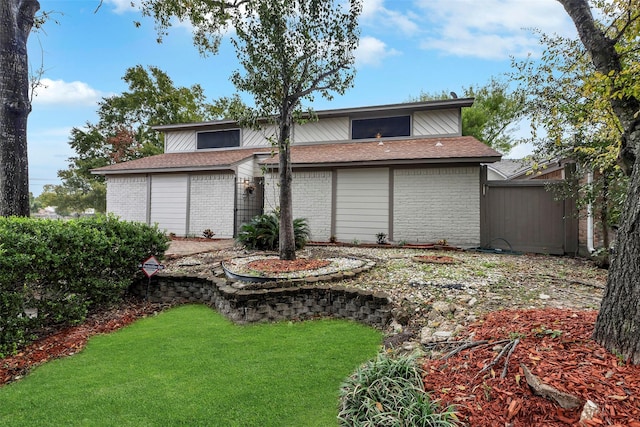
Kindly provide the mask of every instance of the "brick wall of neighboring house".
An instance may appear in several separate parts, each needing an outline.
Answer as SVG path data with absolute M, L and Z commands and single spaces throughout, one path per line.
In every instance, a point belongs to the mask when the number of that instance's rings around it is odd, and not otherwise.
M 436 242 L 445 238 L 449 244 L 464 247 L 478 246 L 480 242 L 480 167 L 451 167 L 443 168 L 400 169 L 394 170 L 393 241 L 420 242 Z
M 145 175 L 132 175 L 130 176 L 107 176 L 107 212 L 113 213 L 123 220 L 147 223 L 147 210 L 148 196 L 147 179 Z
M 588 255 L 587 244 L 588 229 L 587 226 L 588 222 L 586 209 L 583 209 L 580 213 L 578 228 L 579 253 L 582 255 Z M 597 216 L 597 212 L 594 212 L 593 223 L 593 246 L 596 250 L 604 247 L 604 242 L 602 226 Z M 610 229 L 608 231 L 609 247 L 613 244 L 616 234 L 614 230 Z
M 328 241 L 331 235 L 332 181 L 332 171 L 294 171 L 292 188 L 293 208 L 294 218 L 306 218 L 311 232 L 311 240 L 320 241 Z M 264 210 L 266 214 L 279 206 L 279 186 L 277 173 L 268 173 L 265 177 L 264 202 Z
M 564 171 L 563 169 L 559 169 L 557 170 L 546 172 L 542 171 L 540 172 L 543 172 L 538 175 L 536 174 L 531 177 L 531 179 L 542 180 L 556 180 L 564 179 Z
M 235 175 L 230 173 L 191 175 L 190 181 L 189 235 L 201 236 L 204 230 L 209 229 L 214 232 L 216 238 L 232 238 L 234 233 L 235 182 Z

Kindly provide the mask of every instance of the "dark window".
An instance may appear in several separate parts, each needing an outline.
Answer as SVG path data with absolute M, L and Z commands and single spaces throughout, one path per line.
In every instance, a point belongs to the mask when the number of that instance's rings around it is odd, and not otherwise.
M 410 128 L 411 126 L 410 116 L 405 116 L 387 117 L 367 119 L 352 119 L 352 139 L 360 139 L 382 137 L 388 137 L 411 136 Z
M 201 132 L 197 133 L 197 149 L 223 148 L 226 147 L 240 147 L 240 133 L 239 129 L 230 129 L 232 130 L 227 130 L 207 132 Z

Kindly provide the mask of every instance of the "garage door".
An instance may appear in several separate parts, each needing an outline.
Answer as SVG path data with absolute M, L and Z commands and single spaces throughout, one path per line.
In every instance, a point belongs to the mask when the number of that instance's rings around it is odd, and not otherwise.
M 160 229 L 164 230 L 168 233 L 174 233 L 179 236 L 184 236 L 186 233 L 186 223 L 188 179 L 187 175 L 153 175 L 151 178 L 151 207 L 150 216 L 151 224 L 157 223 Z
M 360 242 L 375 242 L 377 233 L 388 234 L 389 224 L 389 170 L 385 168 L 374 168 L 376 169 L 338 170 L 337 174 L 336 203 L 336 236 L 338 240 L 345 242 L 356 240 Z

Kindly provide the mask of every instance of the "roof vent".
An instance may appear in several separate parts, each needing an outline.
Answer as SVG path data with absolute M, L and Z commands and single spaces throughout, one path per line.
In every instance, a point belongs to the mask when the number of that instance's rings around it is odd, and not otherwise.
M 439 141 L 434 145 L 437 147 L 441 147 L 444 145 Z

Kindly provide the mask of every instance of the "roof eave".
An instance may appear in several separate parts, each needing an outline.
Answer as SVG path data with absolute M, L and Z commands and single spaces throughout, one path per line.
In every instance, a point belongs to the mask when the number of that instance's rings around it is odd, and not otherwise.
M 191 166 L 179 167 L 172 168 L 168 167 L 158 168 L 140 168 L 128 169 L 106 170 L 91 170 L 91 173 L 95 175 L 125 175 L 136 174 L 159 173 L 193 172 L 210 171 L 235 171 L 234 165 L 225 165 L 223 166 L 199 166 L 195 167 Z
M 435 164 L 470 163 L 493 163 L 499 161 L 501 157 L 494 156 L 490 157 L 469 157 L 418 159 L 379 160 L 343 162 L 324 162 L 302 163 L 292 163 L 292 167 L 297 168 L 316 168 L 339 167 L 370 166 L 385 166 L 408 165 Z M 278 163 L 266 162 L 263 161 L 258 164 L 271 168 L 278 168 Z

